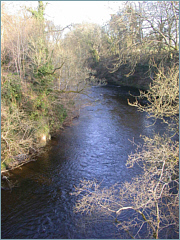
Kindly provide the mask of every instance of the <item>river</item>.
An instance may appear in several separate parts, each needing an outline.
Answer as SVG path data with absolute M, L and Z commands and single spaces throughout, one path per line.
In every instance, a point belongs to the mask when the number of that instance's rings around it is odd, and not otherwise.
M 74 192 L 74 185 L 78 185 L 82 179 L 91 180 L 95 179 L 99 182 L 102 182 L 102 187 L 109 187 L 117 182 L 130 181 L 132 177 L 140 173 L 139 167 L 130 168 L 126 168 L 126 162 L 128 155 L 136 149 L 130 141 L 134 139 L 136 143 L 141 142 L 140 135 L 150 135 L 154 132 L 161 132 L 166 131 L 160 122 L 150 127 L 146 127 L 154 122 L 146 117 L 146 113 L 138 112 L 136 108 L 132 107 L 127 104 L 127 98 L 130 98 L 129 93 L 137 94 L 137 90 L 124 87 L 109 86 L 99 87 L 92 87 L 89 93 L 91 97 L 91 104 L 81 109 L 79 118 L 74 120 L 71 126 L 64 129 L 56 139 L 52 139 L 47 147 L 47 151 L 37 158 L 36 161 L 28 163 L 21 168 L 10 172 L 9 179 L 14 186 L 11 191 L 1 191 L 1 207 L 2 211 L 1 218 L 2 223 L 1 230 L 1 238 L 13 239 L 25 239 L 29 238 L 48 239 L 74 238 L 78 239 L 87 238 L 102 238 L 106 239 L 119 237 L 117 228 L 105 217 L 100 219 L 74 213 L 73 208 L 77 199 L 69 193 Z

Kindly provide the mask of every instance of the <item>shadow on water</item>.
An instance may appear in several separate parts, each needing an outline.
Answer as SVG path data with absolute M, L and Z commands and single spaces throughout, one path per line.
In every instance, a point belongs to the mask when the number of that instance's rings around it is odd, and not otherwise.
M 36 159 L 37 161 L 28 163 L 20 169 L 15 170 L 10 172 L 9 180 L 15 184 L 11 191 L 2 191 L 1 197 L 2 211 L 2 228 L 1 238 L 16 238 L 20 239 L 29 238 L 49 239 L 74 238 L 118 238 L 120 233 L 112 223 L 112 219 L 105 218 L 97 219 L 92 216 L 88 217 L 73 213 L 73 208 L 76 201 L 76 197 L 69 194 L 74 190 L 74 185 L 78 185 L 81 179 L 102 181 L 102 187 L 109 187 L 117 182 L 130 181 L 132 177 L 140 173 L 140 169 L 136 167 L 132 169 L 127 169 L 125 165 L 128 155 L 136 149 L 130 142 L 133 138 L 137 142 L 141 141 L 140 135 L 150 135 L 154 132 L 160 131 L 162 134 L 165 130 L 161 123 L 147 128 L 151 120 L 146 120 L 146 114 L 138 112 L 136 108 L 128 106 L 127 101 L 129 89 L 109 86 L 105 87 L 93 87 L 89 94 L 92 98 L 93 104 L 82 109 L 79 118 L 75 119 L 71 127 L 68 127 L 61 132 L 57 139 L 52 140 L 47 147 L 47 151 Z M 136 90 L 130 89 L 133 94 L 136 94 Z

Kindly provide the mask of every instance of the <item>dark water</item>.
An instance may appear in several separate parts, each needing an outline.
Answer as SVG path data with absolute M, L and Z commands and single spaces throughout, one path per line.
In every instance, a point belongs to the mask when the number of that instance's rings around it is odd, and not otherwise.
M 102 181 L 102 186 L 108 187 L 118 182 L 128 181 L 139 172 L 139 168 L 127 169 L 125 165 L 128 155 L 134 151 L 134 147 L 129 140 L 135 139 L 136 142 L 142 141 L 138 135 L 150 135 L 154 131 L 164 131 L 162 124 L 158 124 L 148 128 L 146 127 L 154 122 L 146 119 L 146 114 L 138 112 L 136 108 L 127 105 L 128 89 L 117 87 L 107 86 L 105 87 L 93 87 L 91 94 L 93 104 L 81 110 L 80 117 L 74 121 L 72 126 L 65 129 L 56 140 L 52 140 L 48 147 L 48 151 L 38 158 L 37 161 L 27 164 L 20 169 L 15 170 L 10 173 L 10 180 L 16 186 L 10 191 L 2 191 L 1 196 L 2 208 L 1 221 L 2 219 L 1 234 L 1 238 L 16 238 L 20 239 L 31 238 L 45 239 L 78 238 L 118 238 L 119 234 L 112 222 L 108 222 L 105 217 L 101 219 L 91 217 L 87 217 L 73 212 L 73 208 L 76 201 L 76 197 L 69 194 L 74 191 L 74 185 L 78 185 L 81 179 Z M 135 90 L 130 89 L 132 93 L 136 93 Z

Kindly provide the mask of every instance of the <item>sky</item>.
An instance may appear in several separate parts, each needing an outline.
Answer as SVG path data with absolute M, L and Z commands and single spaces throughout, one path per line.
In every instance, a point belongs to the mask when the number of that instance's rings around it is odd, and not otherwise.
M 64 27 L 72 23 L 78 23 L 87 22 L 96 23 L 102 25 L 109 20 L 110 20 L 110 14 L 116 13 L 118 11 L 119 7 L 122 3 L 122 1 L 48 1 L 48 5 L 47 5 L 45 13 L 46 13 L 45 19 L 51 20 L 57 25 Z M 29 6 L 34 8 L 38 6 L 38 1 L 0 1 L 2 2 L 6 2 L 7 5 L 8 3 L 8 11 L 12 13 L 13 13 L 20 9 L 20 6 L 25 5 L 29 7 Z

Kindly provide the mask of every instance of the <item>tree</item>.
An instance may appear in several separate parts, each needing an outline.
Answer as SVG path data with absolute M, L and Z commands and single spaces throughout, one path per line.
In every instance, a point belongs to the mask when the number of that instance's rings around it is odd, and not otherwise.
M 171 58 L 178 55 L 178 40 L 177 36 L 179 32 L 178 26 L 179 22 L 179 17 L 178 13 L 179 9 L 179 3 L 174 1 L 170 2 L 162 1 L 164 2 L 145 2 L 127 2 L 124 7 L 117 12 L 117 14 L 112 15 L 108 25 L 108 34 L 113 40 L 109 42 L 110 46 L 107 52 L 109 56 L 106 65 L 111 73 L 115 72 L 122 66 L 127 66 L 127 76 L 133 75 L 136 67 L 139 64 L 143 65 L 148 64 L 151 59 L 156 58 L 156 61 L 160 61 L 164 58 Z
M 44 22 L 44 14 L 47 3 L 44 5 L 43 1 L 38 1 L 38 9 L 36 10 L 30 8 L 26 9 L 31 13 L 34 18 L 41 22 Z
M 3 70 L 6 71 L 11 71 L 17 73 L 20 77 L 22 79 L 24 78 L 25 74 L 26 59 L 26 55 L 28 48 L 28 36 L 31 31 L 32 25 L 32 24 L 31 20 L 27 18 L 27 16 L 22 17 L 9 15 L 5 7 L 3 7 L 2 10 L 3 15 L 2 16 L 3 33 L 2 40 L 3 44 L 2 45 L 2 56 L 1 61 Z
M 172 62 L 170 67 L 164 67 L 161 62 L 158 67 L 154 62 L 152 65 L 156 73 L 156 77 L 153 81 L 148 91 L 146 92 L 140 91 L 140 98 L 148 101 L 147 105 L 143 106 L 139 103 L 137 99 L 133 104 L 128 101 L 131 106 L 136 106 L 139 111 L 143 111 L 148 113 L 150 118 L 154 118 L 154 120 L 159 119 L 163 120 L 167 125 L 174 133 L 178 133 L 179 127 L 178 128 L 179 114 L 179 66 L 178 62 Z
M 82 93 L 83 91 L 88 85 L 91 82 L 95 83 L 95 79 L 90 77 L 90 73 L 92 72 L 91 65 L 90 63 L 97 64 L 99 60 L 98 50 L 99 44 L 98 39 L 99 35 L 100 27 L 94 24 L 79 24 L 74 26 L 71 32 L 67 33 L 64 39 L 56 47 L 56 51 L 59 56 L 62 56 L 64 63 L 62 69 L 58 71 L 60 81 L 59 84 L 59 88 L 61 91 L 68 92 L 68 91 L 73 92 Z
M 179 31 L 177 27 L 177 26 L 179 19 L 178 15 L 179 3 L 174 1 L 169 2 L 163 1 L 161 2 L 147 2 L 145 5 L 146 15 L 145 13 L 144 19 L 145 25 L 151 29 L 151 35 L 152 33 L 156 36 L 155 41 L 159 44 L 157 45 L 158 49 L 159 54 L 165 47 L 169 47 L 169 51 L 174 50 L 178 50 L 177 45 L 178 44 L 177 35 Z
M 42 145 L 42 137 L 45 138 L 44 145 L 49 137 L 50 131 L 54 132 L 61 128 L 63 122 L 67 115 L 65 105 L 59 92 L 54 91 L 54 83 L 56 80 L 56 72 L 63 66 L 63 62 L 58 59 L 54 53 L 53 49 L 55 45 L 50 39 L 52 34 L 46 32 L 50 27 L 44 18 L 45 5 L 40 0 L 37 10 L 30 9 L 29 13 L 23 9 L 21 16 L 14 16 L 7 13 L 5 8 L 2 9 L 3 15 L 2 19 L 3 25 L 3 29 L 2 56 L 1 61 L 3 70 L 2 75 L 1 115 L 2 119 L 1 138 L 2 146 L 1 157 L 2 169 L 8 169 L 21 162 L 21 160 L 26 161 L 29 159 L 29 154 L 37 153 Z M 66 99 L 67 102 L 72 99 Z

